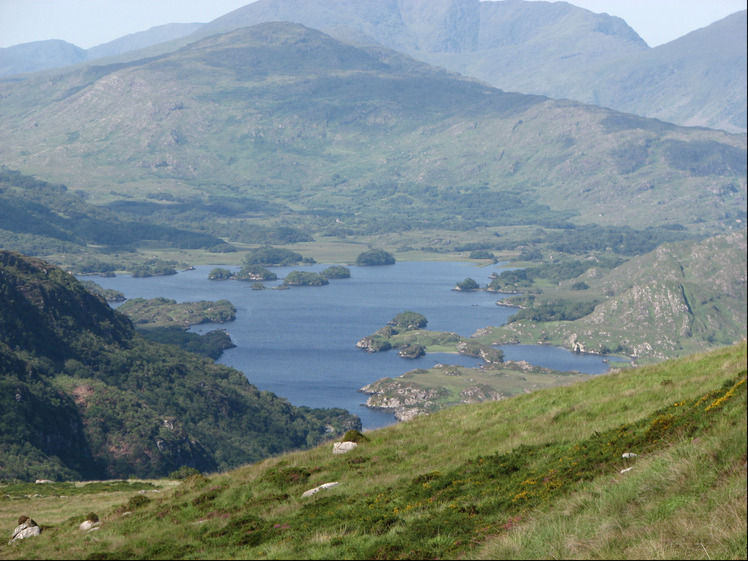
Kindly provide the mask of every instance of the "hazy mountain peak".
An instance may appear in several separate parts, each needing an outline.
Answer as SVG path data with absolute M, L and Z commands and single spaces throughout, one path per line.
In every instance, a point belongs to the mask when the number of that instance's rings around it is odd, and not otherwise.
M 52 39 L 54 40 L 36 41 L 0 49 L 0 76 L 44 70 L 81 62 L 86 59 L 86 51 L 72 44 L 62 40 Z
M 161 43 L 189 35 L 197 31 L 204 26 L 204 23 L 173 23 L 153 27 L 145 31 L 129 34 L 125 36 L 91 48 L 86 53 L 87 60 L 113 56 L 126 52 L 145 48 L 155 44 Z

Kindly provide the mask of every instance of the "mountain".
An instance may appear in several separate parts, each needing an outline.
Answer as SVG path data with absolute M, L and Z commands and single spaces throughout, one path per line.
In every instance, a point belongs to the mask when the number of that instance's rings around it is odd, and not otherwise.
M 170 345 L 155 343 L 137 333 L 128 317 L 111 309 L 103 299 L 86 290 L 74 277 L 42 260 L 0 250 L 0 441 L 0 479 L 96 479 L 134 476 L 161 477 L 185 465 L 200 470 L 224 470 L 291 449 L 312 445 L 350 428 L 360 428 L 360 420 L 342 410 L 298 408 L 271 393 L 258 391 L 241 373 Z
M 583 104 L 506 92 L 425 64 L 381 47 L 357 47 L 298 24 L 268 23 L 202 39 L 173 53 L 129 63 L 85 67 L 61 74 L 0 81 L 0 134 L 13 141 L 0 146 L 0 161 L 17 170 L 86 191 L 92 203 L 140 202 L 158 192 L 164 203 L 158 207 L 168 213 L 170 201 L 193 204 L 210 195 L 231 199 L 242 212 L 277 217 L 280 208 L 290 222 L 312 233 L 341 231 L 362 232 L 375 226 L 388 232 L 436 227 L 451 229 L 529 224 L 557 227 L 599 223 L 637 228 L 667 225 L 701 233 L 720 233 L 745 221 L 746 137 L 705 129 L 685 128 Z
M 306 451 L 284 454 L 221 474 L 195 474 L 177 481 L 21 484 L 0 486 L 6 500 L 0 512 L 0 525 L 15 528 L 20 513 L 30 514 L 43 529 L 40 535 L 1 547 L 3 559 L 553 559 L 744 558 L 746 540 L 746 342 L 655 366 L 605 374 L 561 388 L 540 390 L 499 401 L 460 406 L 381 429 L 350 435 L 353 450 L 335 455 L 332 441 Z M 99 529 L 86 533 L 85 519 Z
M 143 49 L 190 35 L 199 29 L 204 24 L 198 23 L 189 23 L 181 24 L 173 23 L 154 27 L 148 30 L 128 35 L 89 49 L 83 49 L 62 40 L 51 40 L 31 42 L 0 49 L 0 77 L 28 73 L 74 65 L 107 57 L 111 57 Z
M 0 76 L 5 76 L 31 72 L 77 64 L 86 60 L 86 51 L 70 43 L 60 40 L 48 40 L 28 43 L 0 49 Z
M 740 12 L 668 44 L 651 49 L 622 19 L 585 10 L 564 2 L 451 0 L 430 1 L 418 0 L 259 0 L 205 24 L 170 24 L 128 36 L 85 51 L 84 60 L 81 54 L 59 57 L 50 41 L 45 52 L 40 44 L 33 47 L 40 55 L 30 60 L 22 54 L 31 44 L 0 50 L 0 76 L 67 65 L 104 56 L 116 56 L 119 63 L 171 52 L 200 38 L 266 22 L 289 21 L 315 28 L 347 42 L 382 45 L 406 53 L 417 59 L 479 79 L 504 90 L 577 100 L 686 126 L 704 126 L 734 132 L 746 132 L 746 11 Z
M 740 12 L 668 44 L 651 49 L 622 19 L 585 10 L 563 2 L 451 0 L 371 0 L 367 1 L 333 0 L 260 0 L 207 23 L 195 37 L 270 21 L 289 21 L 303 24 L 344 40 L 374 41 L 429 63 L 479 79 L 503 90 L 581 101 L 688 126 L 704 126 L 744 133 L 748 127 L 746 116 L 746 11 Z
M 521 319 L 483 332 L 483 344 L 518 342 L 529 344 L 542 343 L 557 344 L 576 351 L 601 353 L 620 352 L 646 362 L 687 355 L 746 339 L 747 296 L 746 230 L 696 241 L 692 240 L 661 244 L 655 250 L 632 258 L 612 269 L 600 268 L 591 259 L 581 273 L 548 285 L 547 278 L 522 289 L 528 293 L 537 293 L 529 303 L 525 297 L 516 297 L 515 303 L 531 310 L 546 307 L 561 309 L 563 304 L 586 302 L 593 304 L 584 316 L 570 321 Z
M 138 50 L 191 35 L 201 28 L 205 24 L 199 23 L 172 23 L 153 27 L 148 30 L 127 35 L 106 43 L 90 48 L 86 50 L 86 60 L 91 61 L 107 57 L 115 56 L 132 51 Z
M 746 44 L 747 12 L 743 10 L 676 40 L 643 53 L 618 61 L 596 75 L 593 97 L 589 101 L 626 112 L 638 114 L 688 126 L 704 126 L 735 132 L 746 132 L 746 69 L 747 65 Z

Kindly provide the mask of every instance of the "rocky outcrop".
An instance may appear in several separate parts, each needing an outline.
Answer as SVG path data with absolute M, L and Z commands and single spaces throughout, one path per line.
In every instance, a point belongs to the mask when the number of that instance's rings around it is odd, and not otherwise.
M 478 384 L 478 385 L 467 388 L 460 393 L 462 403 L 480 403 L 486 401 L 494 401 L 504 399 L 506 396 L 502 393 L 495 390 L 489 386 L 484 384 Z
M 334 442 L 332 452 L 334 455 L 343 454 L 355 449 L 359 445 L 355 442 L 349 441 L 342 442 Z
M 84 531 L 89 531 L 94 530 L 99 528 L 100 521 L 84 520 L 86 521 L 82 522 L 79 526 L 79 530 Z
M 401 358 L 414 359 L 422 357 L 426 354 L 424 345 L 413 344 L 415 345 L 408 345 L 399 350 L 399 355 Z
M 10 544 L 15 541 L 40 535 L 42 530 L 34 520 L 26 516 L 21 516 L 18 520 L 18 525 L 13 532 L 11 539 L 8 543 Z
M 445 396 L 448 391 L 444 388 L 427 389 L 411 382 L 386 378 L 364 387 L 360 390 L 364 393 L 373 394 L 366 400 L 366 406 L 377 409 L 391 411 L 399 421 L 409 420 L 418 415 L 427 414 L 436 406 L 436 400 Z
M 308 497 L 313 495 L 319 492 L 339 485 L 339 482 L 330 482 L 321 485 L 315 488 L 305 491 L 302 495 L 302 497 Z

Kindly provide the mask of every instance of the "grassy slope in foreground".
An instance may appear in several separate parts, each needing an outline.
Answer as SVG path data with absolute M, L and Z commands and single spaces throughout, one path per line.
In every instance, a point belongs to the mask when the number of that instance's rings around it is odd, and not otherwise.
M 42 498 L 0 501 L 0 524 L 10 532 L 18 515 L 25 514 L 48 526 L 40 537 L 0 547 L 1 558 L 203 558 L 489 558 L 744 558 L 746 541 L 746 343 L 708 353 L 593 378 L 584 383 L 540 391 L 499 402 L 457 407 L 365 434 L 369 439 L 347 455 L 332 455 L 329 444 L 307 451 L 287 454 L 219 475 L 190 477 L 175 489 L 99 511 L 101 529 L 87 535 L 76 529 L 90 510 L 83 496 L 76 498 L 78 510 L 66 508 L 66 518 L 42 519 L 35 510 Z M 333 480 L 341 484 L 308 498 L 300 497 L 303 491 Z M 628 451 L 639 453 L 638 458 L 621 458 Z

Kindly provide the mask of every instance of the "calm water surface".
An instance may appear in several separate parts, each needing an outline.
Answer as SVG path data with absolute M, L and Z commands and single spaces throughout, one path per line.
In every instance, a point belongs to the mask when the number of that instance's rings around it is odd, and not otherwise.
M 214 324 L 197 326 L 192 330 L 201 333 L 220 327 L 226 330 L 237 347 L 224 352 L 219 362 L 240 369 L 255 386 L 288 399 L 293 405 L 315 407 L 340 407 L 360 416 L 365 430 L 395 423 L 394 415 L 364 407 L 367 395 L 359 392 L 360 388 L 383 377 L 395 377 L 415 368 L 427 368 L 437 363 L 477 366 L 482 361 L 454 354 L 432 353 L 415 360 L 400 359 L 396 351 L 369 353 L 356 348 L 357 341 L 381 328 L 397 314 L 404 311 L 415 311 L 426 316 L 429 330 L 451 331 L 467 337 L 482 327 L 503 324 L 515 310 L 494 304 L 499 295 L 482 291 L 462 293 L 451 288 L 469 276 L 485 287 L 492 272 L 502 270 L 500 266 L 482 267 L 464 263 L 422 262 L 403 262 L 391 266 L 371 267 L 349 266 L 352 278 L 335 280 L 323 287 L 296 287 L 286 290 L 252 290 L 250 281 L 209 281 L 207 277 L 213 266 L 203 266 L 171 276 L 136 278 L 130 276 L 88 277 L 104 287 L 119 290 L 128 298 L 167 297 L 179 302 L 229 299 L 237 309 L 236 321 L 219 326 Z M 608 366 L 601 357 L 575 354 L 560 348 L 529 345 L 508 345 L 503 348 L 507 360 L 521 360 L 559 370 L 573 370 L 595 374 L 604 372 Z M 293 269 L 320 272 L 328 265 L 271 268 L 281 280 Z M 263 283 L 268 287 L 280 285 L 281 281 Z

